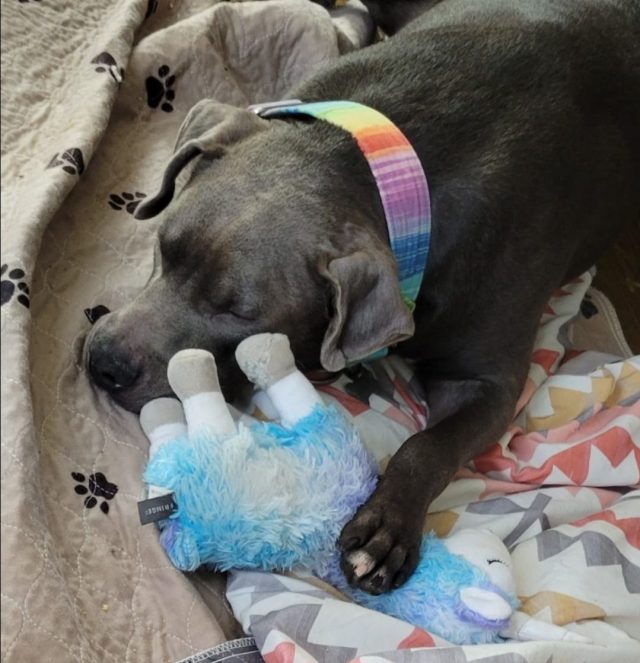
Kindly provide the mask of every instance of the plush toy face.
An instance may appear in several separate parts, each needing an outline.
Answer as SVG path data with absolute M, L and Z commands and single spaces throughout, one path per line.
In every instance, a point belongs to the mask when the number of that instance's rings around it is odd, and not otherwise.
M 442 541 L 449 552 L 462 557 L 485 574 L 491 584 L 509 596 L 515 594 L 515 582 L 510 554 L 500 538 L 488 530 L 469 530 L 458 531 Z M 502 594 L 487 588 L 467 587 L 460 590 L 460 600 L 471 611 L 488 620 L 507 620 L 513 613 L 513 607 Z
M 442 541 L 451 553 L 460 555 L 472 564 L 480 569 L 486 574 L 490 581 L 509 595 L 515 591 L 515 581 L 510 553 L 500 538 L 489 530 L 471 529 L 465 529 L 457 532 Z

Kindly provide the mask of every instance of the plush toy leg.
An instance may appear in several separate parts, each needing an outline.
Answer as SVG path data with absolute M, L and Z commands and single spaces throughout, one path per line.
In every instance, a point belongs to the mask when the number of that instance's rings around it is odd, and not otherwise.
M 220 389 L 215 361 L 212 354 L 204 350 L 189 349 L 178 352 L 170 360 L 167 371 L 170 386 L 182 402 L 190 436 L 203 429 L 215 435 L 224 436 L 236 434 L 236 426 Z
M 171 440 L 187 434 L 187 428 L 182 405 L 176 398 L 159 398 L 151 401 L 144 406 L 140 413 L 140 423 L 143 430 L 150 442 L 149 457 L 153 457 L 161 446 Z M 149 486 L 147 492 L 149 498 L 157 497 L 172 491 L 156 486 Z
M 241 342 L 236 350 L 236 359 L 240 367 L 251 381 L 266 392 L 281 418 L 283 425 L 290 427 L 311 413 L 316 406 L 324 403 L 311 384 L 296 367 L 288 339 L 285 335 L 265 333 L 252 336 Z

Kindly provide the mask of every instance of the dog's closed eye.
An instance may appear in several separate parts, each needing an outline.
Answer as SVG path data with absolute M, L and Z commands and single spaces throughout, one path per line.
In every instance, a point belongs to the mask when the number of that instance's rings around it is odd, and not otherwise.
M 228 301 L 221 305 L 219 304 L 214 307 L 214 314 L 217 316 L 231 316 L 239 320 L 250 321 L 256 320 L 259 316 L 259 312 L 254 308 L 249 305 L 235 301 Z
M 252 321 L 256 319 L 257 315 L 249 311 L 247 312 L 235 309 L 230 309 L 226 311 L 226 312 L 241 320 Z
M 505 565 L 506 565 L 504 561 L 496 558 L 497 559 L 491 559 L 487 560 L 487 563 L 490 565 L 494 563 L 499 563 Z

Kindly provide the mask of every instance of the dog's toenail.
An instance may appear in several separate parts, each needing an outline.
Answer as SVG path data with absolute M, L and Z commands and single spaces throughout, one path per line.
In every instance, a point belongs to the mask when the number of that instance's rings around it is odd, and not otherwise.
M 372 586 L 377 588 L 381 587 L 384 581 L 384 579 L 382 575 L 381 575 L 376 574 L 371 580 L 371 584 Z
M 375 565 L 375 563 L 371 556 L 365 551 L 358 551 L 353 553 L 352 553 L 347 557 L 347 561 L 352 565 L 354 574 L 356 578 L 361 578 L 369 573 Z

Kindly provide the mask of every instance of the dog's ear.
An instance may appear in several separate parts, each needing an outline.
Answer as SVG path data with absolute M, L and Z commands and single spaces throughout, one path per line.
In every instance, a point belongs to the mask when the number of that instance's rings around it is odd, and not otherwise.
M 334 258 L 321 267 L 320 272 L 331 284 L 333 303 L 333 313 L 322 343 L 320 360 L 324 369 L 332 372 L 342 370 L 348 363 L 358 361 L 383 348 L 407 339 L 414 334 L 414 323 L 412 315 L 401 295 L 394 259 L 387 252 L 369 249 L 356 251 L 347 256 Z
M 200 155 L 218 158 L 224 154 L 225 148 L 268 126 L 268 121 L 261 119 L 254 112 L 205 99 L 197 103 L 190 111 L 180 128 L 174 150 L 174 154 L 165 170 L 160 190 L 156 195 L 138 206 L 135 212 L 135 219 L 147 219 L 156 215 L 168 206 L 174 195 L 176 178 L 187 164 Z

